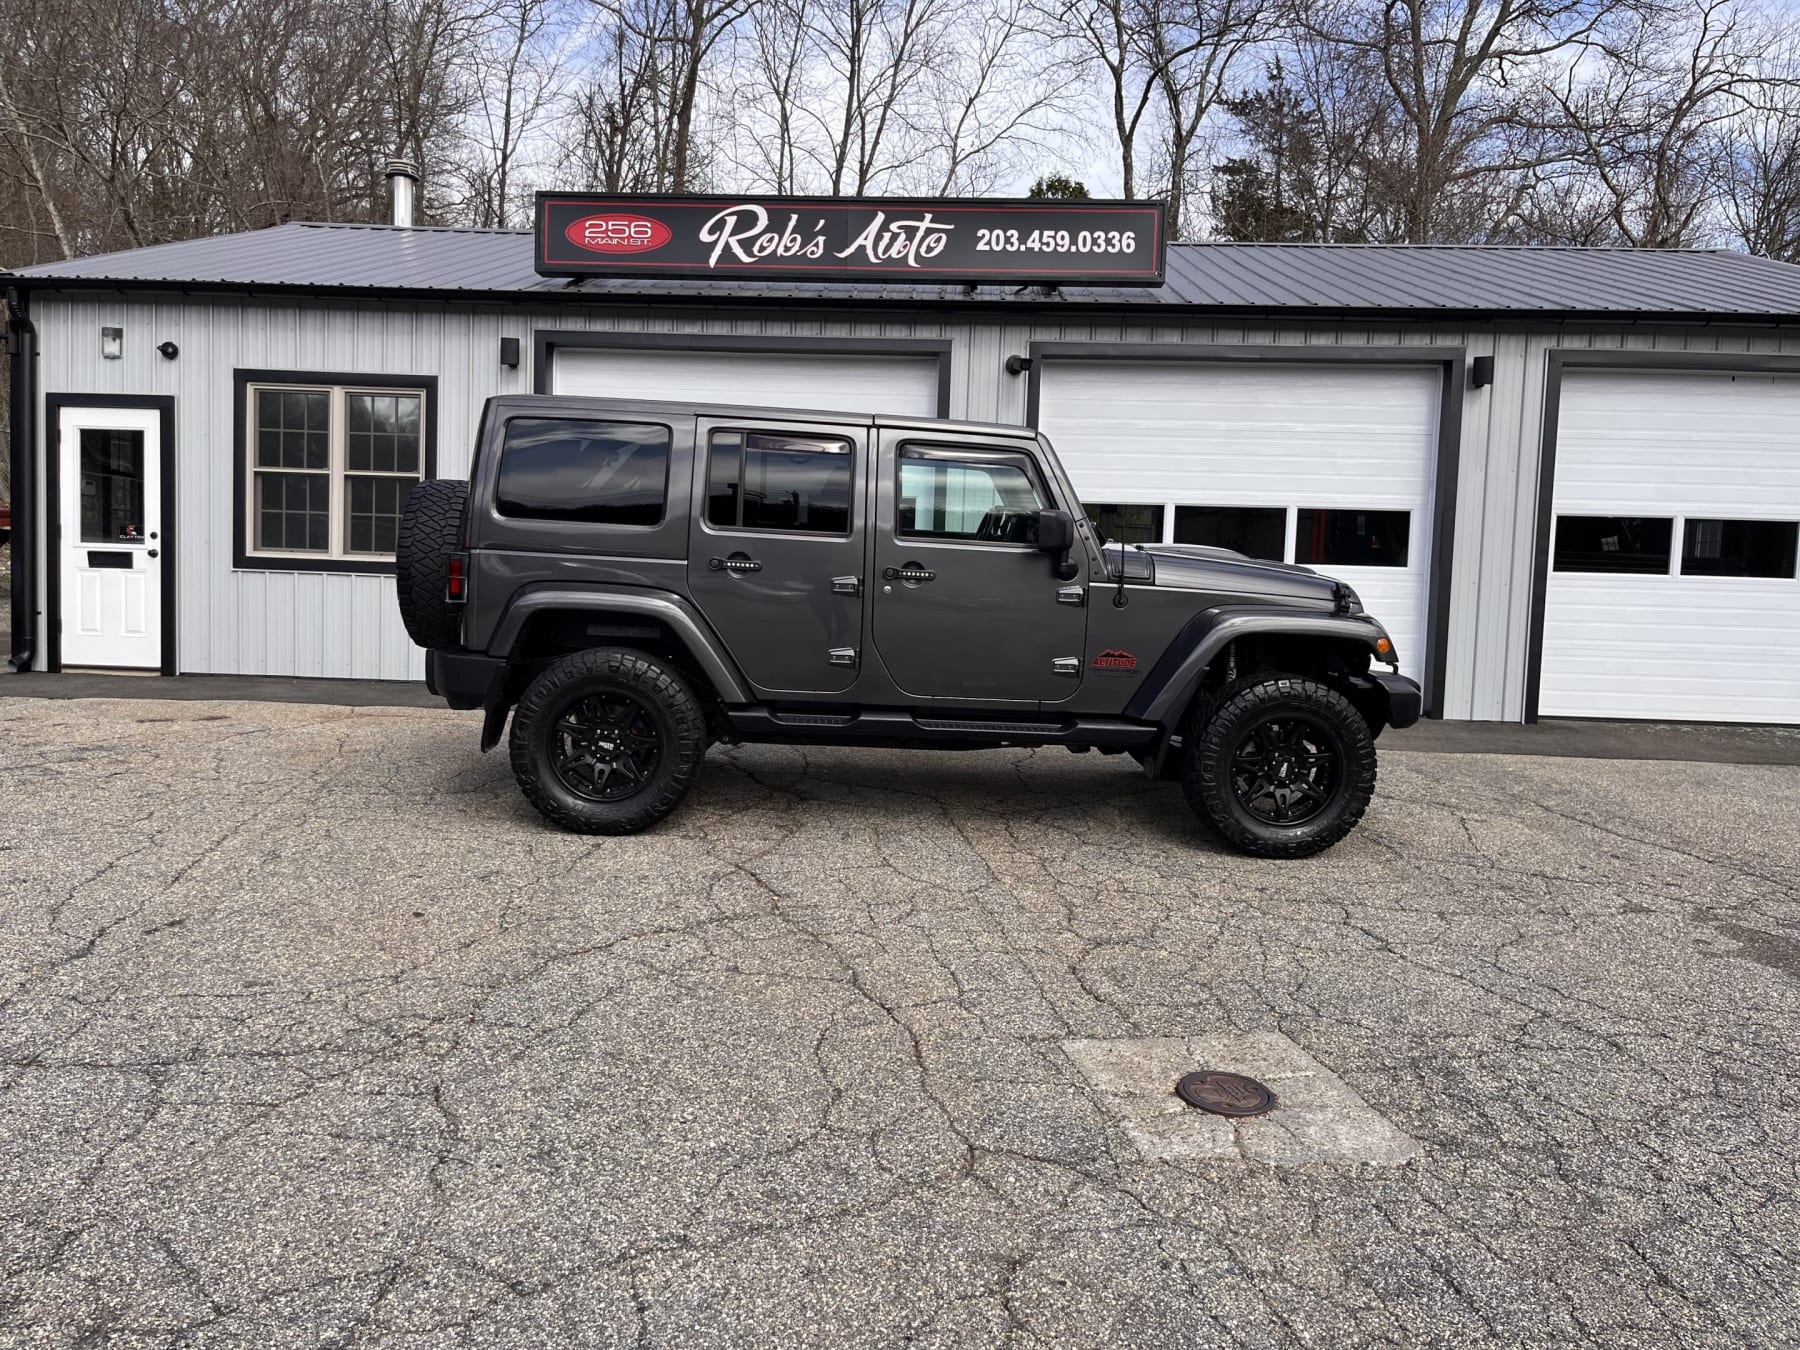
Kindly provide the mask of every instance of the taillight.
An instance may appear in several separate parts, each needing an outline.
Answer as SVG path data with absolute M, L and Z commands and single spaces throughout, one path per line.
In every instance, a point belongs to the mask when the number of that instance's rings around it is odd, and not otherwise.
M 467 577 L 466 572 L 466 555 L 459 553 L 453 553 L 448 558 L 446 576 L 445 599 L 448 604 L 463 604 L 466 600 Z

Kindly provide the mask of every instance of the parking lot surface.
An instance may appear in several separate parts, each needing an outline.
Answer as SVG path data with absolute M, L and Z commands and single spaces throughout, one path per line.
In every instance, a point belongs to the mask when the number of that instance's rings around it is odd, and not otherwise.
M 37 1346 L 886 1345 L 1796 1344 L 1800 1333 L 1800 766 L 1387 752 L 1372 814 L 1343 846 L 1307 863 L 1263 863 L 1225 853 L 1197 829 L 1177 790 L 1100 756 L 715 749 L 690 803 L 653 835 L 604 841 L 548 831 L 515 792 L 503 756 L 476 754 L 476 717 L 410 708 L 0 698 L 0 1344 Z M 1173 1068 L 1231 1068 L 1234 1057 L 1266 1074 L 1282 1104 L 1236 1127 L 1168 1104 Z

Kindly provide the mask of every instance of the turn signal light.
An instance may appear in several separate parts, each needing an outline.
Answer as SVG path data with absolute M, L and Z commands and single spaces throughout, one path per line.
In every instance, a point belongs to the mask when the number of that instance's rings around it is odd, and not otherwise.
M 448 558 L 447 567 L 445 598 L 447 603 L 456 604 L 464 603 L 466 599 L 466 578 L 464 557 L 459 554 L 453 554 Z
M 1376 639 L 1375 648 L 1378 654 L 1385 657 L 1392 653 L 1392 644 L 1389 638 L 1383 636 Z

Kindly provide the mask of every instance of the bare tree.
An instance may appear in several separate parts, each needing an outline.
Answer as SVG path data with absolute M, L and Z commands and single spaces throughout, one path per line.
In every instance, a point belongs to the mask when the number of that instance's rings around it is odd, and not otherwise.
M 469 160 L 465 173 L 469 191 L 463 214 L 471 224 L 507 228 L 516 221 L 515 205 L 522 195 L 518 175 L 530 142 L 553 106 L 562 72 L 560 53 L 555 41 L 557 0 L 493 0 L 473 49 L 469 73 L 475 106 Z
M 1296 0 L 1296 22 L 1349 56 L 1366 56 L 1378 71 L 1397 118 L 1408 134 L 1405 159 L 1391 168 L 1405 213 L 1404 237 L 1415 243 L 1468 232 L 1467 220 L 1447 231 L 1459 194 L 1475 194 L 1481 204 L 1477 217 L 1502 218 L 1513 208 L 1505 178 L 1517 183 L 1534 168 L 1552 162 L 1562 150 L 1544 150 L 1522 133 L 1543 121 L 1518 81 L 1549 62 L 1573 63 L 1581 51 L 1602 41 L 1610 24 L 1633 13 L 1640 0 L 1339 0 L 1323 6 Z

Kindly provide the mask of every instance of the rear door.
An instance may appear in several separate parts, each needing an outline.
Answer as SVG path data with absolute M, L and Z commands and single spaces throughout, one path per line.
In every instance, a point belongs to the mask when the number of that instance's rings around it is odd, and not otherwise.
M 1085 581 L 1059 582 L 1054 559 L 1036 548 L 1036 512 L 1059 504 L 1036 457 L 1023 447 L 932 439 L 897 431 L 883 431 L 874 574 L 874 640 L 883 664 L 899 688 L 914 697 L 947 700 L 1061 702 L 1079 688 L 1086 631 Z
M 866 482 L 867 428 L 831 424 L 702 418 L 697 427 L 695 506 L 690 538 L 688 578 L 691 595 L 754 686 L 765 696 L 800 696 L 842 693 L 855 682 L 861 658 L 866 527 L 862 499 Z

